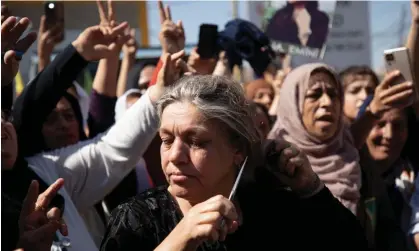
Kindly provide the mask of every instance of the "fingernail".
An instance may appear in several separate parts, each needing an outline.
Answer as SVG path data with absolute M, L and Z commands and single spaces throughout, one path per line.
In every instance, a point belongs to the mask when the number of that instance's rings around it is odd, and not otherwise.
M 412 86 L 413 84 L 414 83 L 410 81 L 408 82 L 407 83 L 408 86 Z

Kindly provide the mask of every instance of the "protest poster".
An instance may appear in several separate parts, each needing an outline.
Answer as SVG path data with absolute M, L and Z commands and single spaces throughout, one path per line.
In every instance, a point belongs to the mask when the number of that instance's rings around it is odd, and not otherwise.
M 326 48 L 327 39 L 332 26 L 334 13 L 336 4 L 336 1 L 293 1 L 265 1 L 264 8 L 262 27 L 265 31 L 267 35 L 271 40 L 271 45 L 275 52 L 287 53 L 291 55 L 298 55 L 321 59 L 324 55 Z

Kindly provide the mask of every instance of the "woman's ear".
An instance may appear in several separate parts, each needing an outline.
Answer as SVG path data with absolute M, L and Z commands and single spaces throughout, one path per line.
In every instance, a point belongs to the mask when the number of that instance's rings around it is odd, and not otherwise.
M 234 164 L 237 166 L 241 166 L 241 165 L 243 162 L 245 158 L 245 157 L 241 151 L 237 150 L 235 154 L 234 155 Z

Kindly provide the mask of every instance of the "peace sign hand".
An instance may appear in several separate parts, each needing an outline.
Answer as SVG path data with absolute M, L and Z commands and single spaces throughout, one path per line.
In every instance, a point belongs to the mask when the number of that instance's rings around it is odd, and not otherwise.
M 97 0 L 96 2 L 97 4 L 100 20 L 100 25 L 103 26 L 108 26 L 112 27 L 116 26 L 115 15 L 114 10 L 114 6 L 112 1 L 110 0 L 107 1 L 107 9 L 108 11 L 106 15 L 105 13 L 105 9 L 102 1 L 101 0 Z
M 76 49 L 79 54 L 87 61 L 93 61 L 111 57 L 117 50 L 116 48 L 120 45 L 118 44 L 123 44 L 127 41 L 128 37 L 124 35 L 124 31 L 129 25 L 125 22 L 113 28 L 100 26 L 99 25 L 90 27 L 83 31 L 79 36 L 72 44 Z
M 103 2 L 104 1 L 98 0 L 96 1 L 97 5 L 100 19 L 100 26 L 104 29 L 108 30 L 109 32 L 114 28 L 118 26 L 119 24 L 116 20 L 113 1 L 109 0 L 107 2 L 107 13 L 106 15 L 105 8 Z M 124 32 L 120 36 L 123 38 L 115 42 L 115 46 L 112 48 L 110 56 L 119 56 L 120 53 L 125 42 L 130 39 L 130 34 L 128 34 Z
M 20 238 L 18 244 L 18 248 L 22 248 L 26 251 L 34 250 L 35 251 L 49 251 L 51 247 L 56 231 L 59 229 L 62 235 L 67 236 L 68 234 L 67 226 L 61 218 L 61 211 L 57 208 L 53 208 L 47 211 L 50 203 L 64 183 L 64 180 L 60 178 L 47 189 L 46 191 L 39 195 L 39 185 L 37 181 L 32 181 L 25 199 L 23 203 L 21 213 L 19 219 Z
M 182 21 L 178 21 L 176 25 L 172 20 L 170 8 L 169 6 L 164 7 L 162 1 L 158 1 L 159 11 L 160 17 L 161 29 L 159 35 L 159 39 L 163 50 L 163 54 L 168 53 L 172 54 L 181 51 L 185 46 L 185 35 L 183 26 Z

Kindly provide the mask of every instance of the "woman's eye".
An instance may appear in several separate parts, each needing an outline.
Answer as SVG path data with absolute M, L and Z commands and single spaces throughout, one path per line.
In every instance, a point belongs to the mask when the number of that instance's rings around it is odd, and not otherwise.
M 166 145 L 171 145 L 173 143 L 173 139 L 169 138 L 161 138 L 163 144 Z
M 317 99 L 321 97 L 322 93 L 323 92 L 319 92 L 318 91 L 314 92 L 311 92 L 306 95 L 306 97 L 314 99 Z
M 357 94 L 360 90 L 360 88 L 358 87 L 356 87 L 351 89 L 348 91 L 352 94 Z
M 191 146 L 195 148 L 204 148 L 209 142 L 210 141 L 195 140 L 191 140 L 190 143 Z

